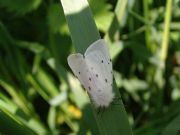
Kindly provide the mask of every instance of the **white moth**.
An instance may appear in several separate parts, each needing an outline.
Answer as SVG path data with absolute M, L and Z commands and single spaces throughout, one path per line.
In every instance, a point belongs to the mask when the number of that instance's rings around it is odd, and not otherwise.
M 68 58 L 68 63 L 73 72 L 87 91 L 91 99 L 96 107 L 108 107 L 113 100 L 114 96 L 114 94 L 112 90 L 113 77 L 112 72 L 112 64 L 108 50 L 107 44 L 106 43 L 103 39 L 99 39 L 90 45 L 87 49 L 84 55 L 83 57 L 83 55 L 79 53 L 75 54 L 71 54 Z

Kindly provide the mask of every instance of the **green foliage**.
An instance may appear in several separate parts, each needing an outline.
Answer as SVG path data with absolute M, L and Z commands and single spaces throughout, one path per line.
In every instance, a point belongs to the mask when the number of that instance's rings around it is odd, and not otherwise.
M 107 0 L 98 1 L 92 0 L 90 0 L 90 5 L 95 19 L 97 27 L 103 32 L 107 32 L 110 25 L 113 17 L 113 13 L 110 11 L 112 8 L 112 6 L 106 2 Z
M 10 0 L 0 0 L 0 5 L 1 7 L 5 7 L 9 12 L 15 12 L 15 14 L 22 14 L 20 15 L 27 13 L 27 12 L 31 12 L 32 10 L 37 9 L 40 4 L 41 4 L 42 0 L 27 0 L 29 1 L 17 0 L 12 1 Z
M 9 135 L 13 134 L 18 135 L 24 134 L 31 135 L 41 134 L 42 135 L 97 135 L 103 132 L 104 134 L 112 130 L 111 134 L 116 135 L 117 131 L 113 130 L 118 128 L 120 133 L 127 131 L 128 127 L 124 122 L 128 119 L 135 135 L 178 135 L 180 130 L 179 124 L 180 122 L 180 71 L 180 25 L 179 21 L 180 17 L 180 0 L 155 1 L 149 0 L 140 1 L 130 0 L 88 0 L 90 7 L 82 8 L 82 3 L 79 4 L 81 11 L 67 14 L 61 2 L 53 0 L 29 0 L 25 1 L 21 0 L 0 0 L 0 102 L 0 134 L 5 135 Z M 117 86 L 116 91 L 120 93 L 127 112 L 127 118 L 123 108 L 123 104 L 108 108 L 101 117 L 94 115 L 94 110 L 89 101 L 88 96 L 72 73 L 67 64 L 67 56 L 76 51 L 83 53 L 90 44 L 101 36 L 109 43 L 109 49 L 113 60 L 114 74 Z M 70 0 L 62 0 L 70 3 L 67 7 L 71 12 L 74 8 Z M 98 34 L 97 28 L 101 32 Z M 97 29 L 94 24 L 95 20 Z M 90 12 L 91 8 L 92 14 Z
M 61 8 L 60 4 L 51 4 L 53 5 L 49 6 L 47 20 L 48 18 L 48 24 L 50 29 L 53 33 L 62 32 L 62 33 L 65 32 L 68 34 L 69 34 L 68 31 L 68 30 L 65 19 L 62 8 Z

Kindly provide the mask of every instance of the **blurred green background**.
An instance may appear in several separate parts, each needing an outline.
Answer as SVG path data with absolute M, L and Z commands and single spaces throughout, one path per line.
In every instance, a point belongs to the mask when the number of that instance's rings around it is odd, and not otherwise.
M 71 71 L 67 64 L 67 56 L 75 51 L 70 35 L 61 4 L 59 0 L 0 0 L 0 135 L 32 135 L 99 135 L 95 119 L 93 115 L 87 94 L 81 87 L 77 79 L 73 76 Z M 97 27 L 102 37 L 108 42 L 113 64 L 115 79 L 123 100 L 134 135 L 180 135 L 180 0 L 98 0 L 89 0 L 90 7 L 92 11 Z

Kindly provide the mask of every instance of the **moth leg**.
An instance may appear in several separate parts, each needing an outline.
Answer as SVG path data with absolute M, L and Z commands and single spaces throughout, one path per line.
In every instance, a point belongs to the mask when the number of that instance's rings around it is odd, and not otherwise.
M 106 108 L 104 107 L 102 107 L 102 113 L 104 113 Z
M 99 115 L 101 111 L 101 110 L 100 106 L 97 110 L 97 115 Z
M 106 108 L 104 107 L 99 107 L 97 110 L 97 115 L 102 117 L 103 114 Z

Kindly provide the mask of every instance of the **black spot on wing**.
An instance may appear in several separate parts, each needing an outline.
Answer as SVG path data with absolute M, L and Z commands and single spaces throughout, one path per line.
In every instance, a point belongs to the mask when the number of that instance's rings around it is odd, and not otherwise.
M 89 85 L 88 89 L 91 90 L 91 87 Z

